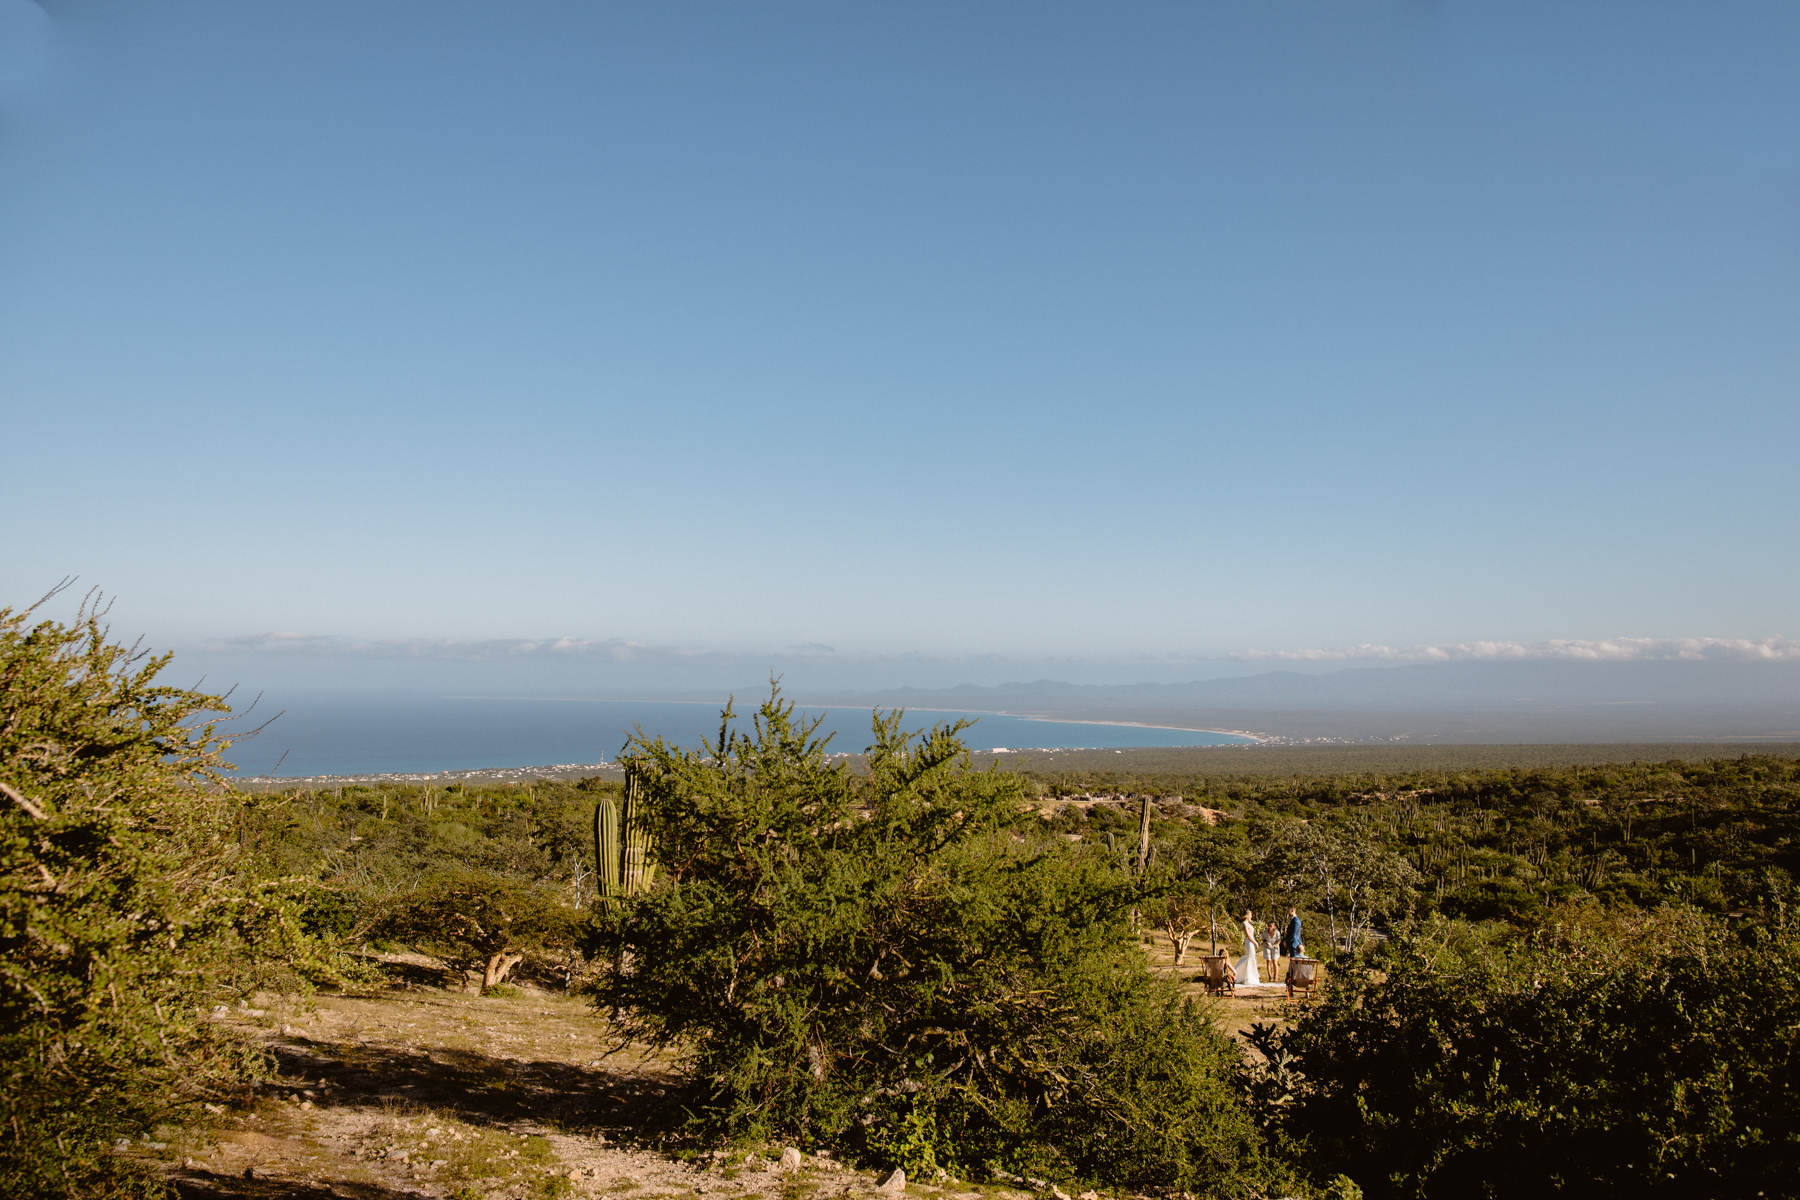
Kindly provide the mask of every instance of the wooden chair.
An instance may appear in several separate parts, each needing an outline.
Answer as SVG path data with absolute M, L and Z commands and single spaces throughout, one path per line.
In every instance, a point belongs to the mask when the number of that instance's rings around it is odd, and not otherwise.
M 1297 989 L 1304 991 L 1306 998 L 1310 998 L 1312 991 L 1319 983 L 1319 960 L 1308 958 L 1290 958 L 1285 982 L 1288 999 L 1293 999 Z
M 1225 954 L 1203 956 L 1199 959 L 1200 971 L 1196 978 L 1202 983 L 1209 994 L 1234 993 L 1235 987 L 1235 978 L 1230 969 L 1229 960 Z

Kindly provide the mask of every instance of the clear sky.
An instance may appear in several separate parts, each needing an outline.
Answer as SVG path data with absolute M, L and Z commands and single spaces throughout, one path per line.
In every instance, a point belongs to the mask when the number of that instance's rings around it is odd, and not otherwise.
M 1800 574 L 1800 4 L 1769 2 L 1045 3 L 128 3 L 0 1 L 0 584 L 14 606 L 69 573 L 118 595 L 115 622 L 171 647 L 278 632 L 336 639 L 597 639 L 733 653 L 814 644 L 816 654 L 1131 658 L 1500 639 L 1796 635 Z

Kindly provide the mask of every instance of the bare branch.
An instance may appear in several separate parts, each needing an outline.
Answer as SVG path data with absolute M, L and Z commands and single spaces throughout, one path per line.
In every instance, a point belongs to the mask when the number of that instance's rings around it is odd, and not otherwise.
M 231 735 L 233 741 L 240 741 L 246 738 L 253 737 L 262 732 L 285 714 L 285 708 L 250 730 Z M 246 713 L 251 710 L 245 709 Z M 260 692 L 257 699 L 260 699 Z
M 73 585 L 79 577 L 74 575 L 69 575 L 64 577 L 55 585 L 34 602 L 26 607 L 21 611 L 20 616 L 27 616 Z
M 41 806 L 14 788 L 0 781 L 0 791 L 19 805 L 33 819 L 41 821 L 47 819 L 47 813 Z

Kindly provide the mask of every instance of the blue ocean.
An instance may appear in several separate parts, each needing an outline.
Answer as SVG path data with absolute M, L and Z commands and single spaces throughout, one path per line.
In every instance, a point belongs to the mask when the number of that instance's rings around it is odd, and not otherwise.
M 235 741 L 227 755 L 242 775 L 292 777 L 432 772 L 593 763 L 614 760 L 634 731 L 690 747 L 717 736 L 721 705 L 710 703 L 313 694 L 283 698 L 281 715 L 260 732 Z M 976 723 L 962 735 L 970 749 L 1108 748 L 1225 745 L 1251 740 L 1231 735 L 1178 729 L 1041 720 L 1005 715 L 908 709 L 903 723 L 909 730 L 969 717 Z M 870 742 L 870 710 L 863 708 L 802 709 L 824 719 L 820 732 L 833 734 L 830 751 L 860 753 Z M 240 734 L 276 711 L 267 701 L 245 720 L 232 722 Z M 755 702 L 738 701 L 739 725 L 748 731 Z

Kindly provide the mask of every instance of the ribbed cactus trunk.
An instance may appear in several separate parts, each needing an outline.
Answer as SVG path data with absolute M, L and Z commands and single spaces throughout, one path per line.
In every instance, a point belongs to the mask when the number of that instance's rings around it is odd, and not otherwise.
M 620 896 L 620 867 L 622 859 L 619 842 L 619 805 L 613 798 L 609 796 L 600 798 L 596 806 L 594 820 L 598 895 L 605 902 Z
M 639 779 L 635 772 L 628 775 L 622 820 L 623 848 L 620 885 L 625 895 L 648 891 L 654 873 L 654 865 L 651 860 L 652 838 L 645 824 Z
M 645 824 L 640 780 L 635 771 L 628 771 L 623 801 L 604 796 L 597 804 L 594 819 L 598 888 L 601 899 L 607 901 L 647 891 L 654 878 L 653 840 Z

